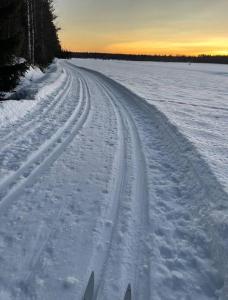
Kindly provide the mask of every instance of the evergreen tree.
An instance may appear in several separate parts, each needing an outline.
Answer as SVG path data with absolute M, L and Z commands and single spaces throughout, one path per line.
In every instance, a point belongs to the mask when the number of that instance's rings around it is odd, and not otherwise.
M 46 67 L 58 54 L 61 50 L 60 44 L 57 33 L 58 31 L 54 22 L 56 18 L 54 11 L 53 0 L 26 0 L 26 9 L 25 9 L 27 17 L 27 32 L 26 39 L 27 37 L 26 47 L 27 45 L 26 58 L 33 64 L 37 64 L 42 67 Z
M 24 32 L 23 27 L 21 20 L 22 13 L 23 9 L 23 0 L 2 0 L 0 4 L 0 68 L 0 90 L 5 92 L 9 91 L 14 88 L 17 83 L 20 76 L 26 71 L 26 65 L 23 61 L 22 63 L 20 58 L 22 53 L 23 37 Z
M 41 67 L 45 67 L 53 61 L 54 57 L 59 56 L 61 52 L 61 48 L 58 36 L 58 29 L 55 24 L 56 17 L 54 11 L 53 0 L 1 0 L 0 3 L 0 91 L 9 91 L 13 89 L 17 83 L 19 78 L 25 71 L 28 64 L 33 65 L 37 65 Z

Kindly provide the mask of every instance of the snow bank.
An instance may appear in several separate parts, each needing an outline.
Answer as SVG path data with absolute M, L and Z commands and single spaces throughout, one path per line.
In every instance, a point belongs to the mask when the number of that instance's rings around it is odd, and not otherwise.
M 18 86 L 15 90 L 15 94 L 8 95 L 9 100 L 0 102 L 0 127 L 11 125 L 15 123 L 19 119 L 24 117 L 28 113 L 34 109 L 41 101 L 48 97 L 59 88 L 60 88 L 63 82 L 66 78 L 66 75 L 61 66 L 56 60 L 44 73 L 37 67 L 32 67 L 28 70 Z M 20 99 L 20 101 L 17 100 Z
M 41 71 L 40 68 L 39 68 L 35 66 L 30 66 L 30 67 L 27 71 L 25 75 L 21 80 L 20 86 L 27 86 L 29 85 L 31 81 L 36 81 L 40 79 L 44 76 L 44 72 Z

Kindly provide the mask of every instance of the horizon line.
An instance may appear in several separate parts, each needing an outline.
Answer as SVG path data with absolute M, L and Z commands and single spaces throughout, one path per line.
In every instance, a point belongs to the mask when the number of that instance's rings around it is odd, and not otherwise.
M 90 51 L 74 51 L 66 49 L 63 49 L 63 51 L 66 51 L 71 53 L 82 54 L 88 54 L 107 55 L 115 55 L 134 56 L 142 56 L 161 57 L 197 57 L 228 57 L 228 54 L 207 54 L 205 53 L 199 54 L 193 55 L 195 54 L 190 55 L 182 54 L 155 54 L 137 53 L 130 53 L 112 52 L 108 52 Z

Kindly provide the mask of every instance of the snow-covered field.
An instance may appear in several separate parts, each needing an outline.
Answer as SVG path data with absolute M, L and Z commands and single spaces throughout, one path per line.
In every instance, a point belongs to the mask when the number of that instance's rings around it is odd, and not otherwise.
M 57 61 L 50 69 L 48 73 L 27 86 L 26 98 L 35 98 L 18 102 L 0 103 L 0 252 L 0 300 L 53 300 L 82 300 L 92 271 L 95 275 L 94 295 L 90 300 L 122 300 L 129 283 L 131 287 L 133 300 L 185 300 L 228 299 L 228 150 L 228 109 L 227 96 L 228 66 L 124 62 L 74 59 L 69 61 Z
M 117 61 L 87 60 L 75 59 L 74 63 L 79 66 L 90 68 L 101 72 L 122 84 L 151 103 L 164 113 L 169 119 L 197 148 L 204 157 L 228 193 L 228 65 L 223 65 L 203 64 L 140 62 L 121 62 Z

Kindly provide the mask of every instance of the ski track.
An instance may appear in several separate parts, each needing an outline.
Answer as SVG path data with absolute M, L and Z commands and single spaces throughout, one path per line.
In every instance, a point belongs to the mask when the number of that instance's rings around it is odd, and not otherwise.
M 213 257 L 214 242 L 208 218 L 213 208 L 213 203 L 219 193 L 220 201 L 227 198 L 212 175 L 208 177 L 211 188 L 203 177 L 206 167 L 199 156 L 193 162 L 188 154 L 194 151 L 158 111 L 130 91 L 108 78 L 97 72 L 77 67 L 69 62 L 62 62 L 62 67 L 66 75 L 62 85 L 35 110 L 18 122 L 15 132 L 0 130 L 1 147 L 0 152 L 0 263 L 2 270 L 0 277 L 0 298 L 21 300 L 82 299 L 91 273 L 95 271 L 95 291 L 94 300 L 114 300 L 123 298 L 129 283 L 132 287 L 133 299 L 141 300 L 208 299 L 218 299 L 224 285 L 224 274 L 219 273 L 219 260 Z M 216 194 L 211 189 L 216 186 Z M 203 168 L 200 172 L 197 163 Z
M 50 164 L 63 152 L 66 145 L 67 145 L 83 123 L 85 118 L 88 113 L 89 105 L 86 105 L 85 111 L 84 113 L 81 102 L 73 114 L 69 118 L 65 124 L 47 141 L 45 141 L 37 151 L 32 152 L 29 157 L 16 171 L 16 172 L 6 178 L 0 182 L 1 196 L 1 207 L 11 199 L 18 195 L 23 188 L 28 184 L 30 184 L 32 180 L 35 176 L 39 176 L 42 172 L 42 167 L 46 168 L 48 164 Z M 77 124 L 78 118 L 79 120 Z M 75 126 L 72 128 L 70 127 Z
M 31 128 L 36 123 L 41 122 L 42 118 L 46 115 L 53 111 L 55 107 L 61 103 L 60 98 L 66 94 L 71 79 L 70 75 L 69 77 L 64 69 L 60 74 L 59 78 L 56 79 L 47 84 L 50 86 L 56 86 L 58 81 L 57 89 L 56 87 L 52 92 L 47 93 L 43 93 L 44 95 L 38 93 L 37 97 L 40 98 L 41 102 L 35 109 L 20 120 L 20 118 L 14 125 L 1 128 L 1 132 L 0 141 L 2 148 L 7 145 L 13 141 L 20 138 L 23 133 Z M 47 73 L 42 80 L 44 81 L 50 80 L 50 74 Z M 59 73 L 59 69 L 54 69 L 53 72 Z M 45 85 L 43 88 L 40 83 L 40 90 L 45 89 Z M 39 81 L 35 84 L 39 86 Z M 45 99 L 42 98 L 45 97 Z M 33 97 L 33 92 L 32 95 Z
M 1 140 L 2 150 L 6 150 L 3 153 L 13 146 L 12 141 L 13 143 L 17 142 L 23 143 L 23 138 L 25 138 L 36 129 L 41 127 L 42 122 L 43 124 L 47 118 L 48 123 L 52 119 L 50 118 L 55 116 L 56 112 L 61 109 L 61 105 L 62 105 L 69 91 L 72 84 L 72 79 L 70 73 L 67 79 L 67 81 L 55 97 L 54 102 L 52 97 L 48 98 L 46 103 L 42 103 L 40 109 L 34 113 L 21 124 L 19 124 L 15 130 L 11 130 L 8 135 L 4 135 L 4 139 Z M 24 132 L 26 132 L 26 137 L 24 133 Z
M 105 239 L 110 241 L 101 272 L 101 277 L 95 295 L 95 299 L 102 299 L 106 284 L 106 298 L 110 297 L 109 285 L 113 285 L 117 292 L 117 296 L 122 291 L 122 299 L 129 281 L 133 285 L 135 297 L 139 300 L 141 291 L 138 285 L 138 273 L 144 259 L 136 257 L 141 253 L 139 243 L 141 235 L 145 235 L 143 223 L 146 219 L 147 205 L 147 181 L 145 173 L 145 160 L 141 148 L 141 142 L 138 135 L 136 127 L 126 108 L 118 103 L 115 98 L 113 100 L 112 92 L 105 86 L 98 82 L 113 106 L 119 123 L 120 148 L 117 156 L 117 160 L 120 165 L 118 173 L 114 176 L 120 180 L 116 184 L 116 189 L 113 196 L 113 202 L 117 207 L 108 213 L 115 211 L 112 230 L 111 237 Z M 106 274 L 107 272 L 111 273 L 113 278 L 113 267 L 116 263 L 121 266 L 121 270 L 117 270 L 117 273 L 113 279 L 107 283 L 105 278 L 110 278 L 110 274 Z M 143 292 L 145 298 L 150 299 L 148 288 L 150 286 L 147 284 Z M 121 249 L 114 249 L 122 239 L 125 239 Z M 126 207 L 125 201 L 130 202 L 131 207 Z M 121 286 L 118 286 L 118 278 L 121 278 Z M 131 170 L 132 176 L 130 172 L 130 166 L 136 170 Z M 104 238 L 104 232 L 100 235 Z M 131 163 L 131 158 L 135 162 Z M 109 260 L 113 262 L 109 265 Z M 129 256 L 131 264 L 129 265 Z M 96 257 L 93 261 L 97 261 Z M 144 277 L 143 280 L 148 281 Z M 125 178 L 122 178 L 124 174 Z

